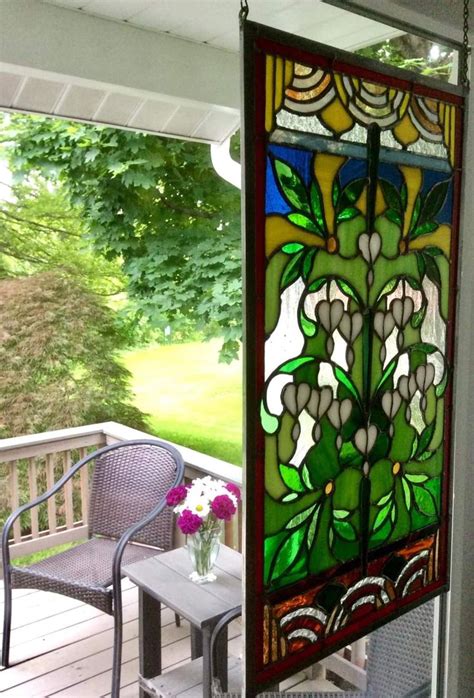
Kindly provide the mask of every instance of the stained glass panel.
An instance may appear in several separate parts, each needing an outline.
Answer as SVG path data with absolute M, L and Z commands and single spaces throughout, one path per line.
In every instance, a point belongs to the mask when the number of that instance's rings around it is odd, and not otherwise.
M 246 520 L 247 618 L 247 695 L 317 660 L 447 587 L 451 380 L 460 170 L 461 97 L 454 90 L 446 92 L 354 64 L 355 59 L 248 22 L 244 32 L 245 83 L 247 386 Z

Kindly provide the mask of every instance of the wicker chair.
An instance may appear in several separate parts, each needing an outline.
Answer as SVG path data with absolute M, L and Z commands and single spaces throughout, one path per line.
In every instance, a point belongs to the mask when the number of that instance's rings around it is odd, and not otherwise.
M 121 566 L 173 548 L 173 513 L 166 505 L 165 495 L 169 489 L 182 481 L 184 474 L 183 459 L 177 450 L 165 443 L 149 439 L 123 442 L 102 448 L 80 460 L 46 493 L 12 513 L 5 524 L 2 535 L 2 555 L 5 593 L 2 665 L 8 668 L 11 625 L 12 588 L 33 588 L 63 594 L 93 606 L 114 617 L 114 641 L 112 683 L 112 698 L 118 698 L 120 690 L 122 639 L 122 627 Z M 94 461 L 90 498 L 88 542 L 24 568 L 15 567 L 10 561 L 8 539 L 13 522 L 24 512 L 54 496 L 73 475 L 84 467 L 89 468 Z
M 372 633 L 368 645 L 367 668 L 367 687 L 366 691 L 302 692 L 291 692 L 279 693 L 271 690 L 259 695 L 263 698 L 274 698 L 288 696 L 295 698 L 430 698 L 431 691 L 434 613 L 434 601 L 429 601 Z M 239 610 L 233 610 L 221 618 L 215 628 L 211 637 L 211 654 L 212 694 L 213 698 L 241 698 L 241 693 L 224 691 L 216 674 L 216 661 L 215 654 L 219 635 L 229 622 L 241 614 Z

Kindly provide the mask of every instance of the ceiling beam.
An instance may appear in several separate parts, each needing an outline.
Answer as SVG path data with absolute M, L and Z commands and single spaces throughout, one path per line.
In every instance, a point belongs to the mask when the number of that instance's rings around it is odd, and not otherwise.
M 239 54 L 170 36 L 164 33 L 151 32 L 34 0 L 16 0 L 1 3 L 0 67 L 5 70 L 54 79 L 127 92 L 136 95 L 173 98 L 178 103 L 200 103 L 236 110 L 240 108 Z

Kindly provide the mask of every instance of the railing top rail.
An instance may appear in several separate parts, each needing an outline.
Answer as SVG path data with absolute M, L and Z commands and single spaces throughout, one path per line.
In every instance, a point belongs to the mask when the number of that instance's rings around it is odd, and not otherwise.
M 78 448 L 86 446 L 140 438 L 160 438 L 115 422 L 104 422 L 95 424 L 9 438 L 0 439 L 0 462 L 5 462 Z M 197 471 L 196 475 L 207 474 L 240 485 L 242 484 L 242 469 L 237 466 L 213 457 L 162 439 L 178 449 L 182 455 L 188 471 Z

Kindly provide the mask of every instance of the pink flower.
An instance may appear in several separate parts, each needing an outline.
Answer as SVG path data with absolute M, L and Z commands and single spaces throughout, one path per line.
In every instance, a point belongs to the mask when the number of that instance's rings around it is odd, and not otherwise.
M 236 513 L 236 508 L 230 497 L 226 495 L 219 495 L 214 498 L 211 504 L 211 509 L 217 518 L 228 521 L 232 518 L 232 515 Z
M 241 492 L 238 486 L 232 483 L 227 483 L 225 486 L 226 489 L 237 498 L 238 501 L 242 500 L 241 499 Z
M 188 535 L 196 533 L 200 528 L 202 523 L 202 519 L 197 515 L 192 513 L 189 509 L 185 509 L 180 515 L 177 520 L 177 524 L 183 533 Z
M 187 489 L 185 485 L 180 485 L 176 487 L 169 490 L 166 496 L 166 501 L 168 506 L 175 506 L 179 504 L 184 501 L 187 495 Z

